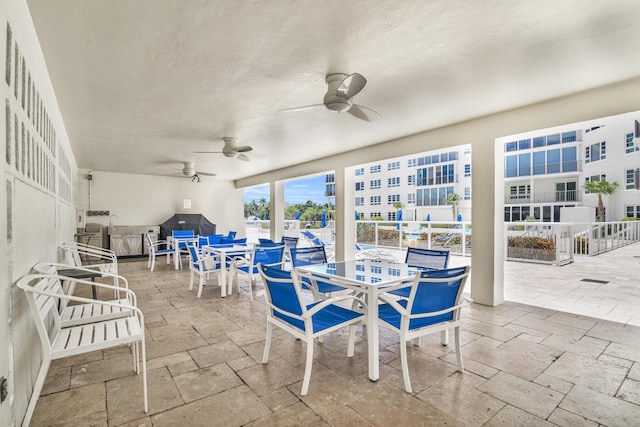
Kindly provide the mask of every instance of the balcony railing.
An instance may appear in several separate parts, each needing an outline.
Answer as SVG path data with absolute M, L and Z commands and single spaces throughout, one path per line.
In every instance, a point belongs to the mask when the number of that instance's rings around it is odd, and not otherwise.
M 565 191 L 537 192 L 526 194 L 505 194 L 505 204 L 543 203 L 566 202 L 582 202 L 582 192 L 575 190 L 567 190 Z

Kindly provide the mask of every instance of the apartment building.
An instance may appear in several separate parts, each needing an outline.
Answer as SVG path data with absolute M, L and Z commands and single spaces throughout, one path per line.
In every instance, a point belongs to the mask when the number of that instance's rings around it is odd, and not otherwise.
M 512 137 L 501 138 L 498 142 L 504 149 L 504 218 L 507 222 L 534 218 L 541 222 L 561 222 L 561 207 L 597 207 L 597 195 L 586 192 L 583 187 L 586 182 L 604 179 L 619 184 L 619 190 L 613 195 L 604 197 L 606 220 L 619 220 L 625 217 L 640 218 L 640 130 L 637 124 L 638 113 L 630 113 L 571 126 L 530 132 Z M 456 210 L 466 222 L 471 220 L 471 149 L 469 144 L 410 156 L 405 156 L 356 167 L 355 202 L 357 217 L 361 220 L 378 218 L 395 221 L 398 213 L 394 202 L 403 203 L 403 220 L 425 220 L 428 216 L 431 220 L 448 221 L 453 219 L 453 209 L 445 200 L 448 194 L 455 191 L 461 199 Z M 335 179 L 332 173 L 325 176 L 325 197 L 335 196 Z
M 450 221 L 454 219 L 453 209 L 446 201 L 447 194 L 456 193 L 461 197 L 456 210 L 455 220 L 460 214 L 464 220 L 469 221 L 471 213 L 471 149 L 469 144 L 408 156 L 404 156 L 358 166 L 355 170 L 355 206 L 357 218 L 363 220 L 382 218 L 384 220 L 395 221 L 398 216 L 397 202 L 402 204 L 402 220 L 424 220 L 428 217 L 435 221 Z M 333 174 L 326 174 L 325 179 L 325 197 L 335 196 L 335 179 Z
M 603 198 L 607 220 L 613 221 L 628 217 L 640 218 L 640 199 L 638 171 L 640 164 L 639 142 L 636 127 L 637 112 L 603 119 L 560 130 L 540 131 L 523 134 L 515 138 L 508 138 L 502 143 L 504 147 L 504 190 L 505 198 L 504 221 L 519 221 L 531 216 L 540 221 L 557 222 L 562 220 L 560 212 L 562 207 L 596 207 L 598 202 L 597 195 L 586 192 L 583 185 L 587 182 L 605 179 L 619 184 L 619 190 L 614 194 Z

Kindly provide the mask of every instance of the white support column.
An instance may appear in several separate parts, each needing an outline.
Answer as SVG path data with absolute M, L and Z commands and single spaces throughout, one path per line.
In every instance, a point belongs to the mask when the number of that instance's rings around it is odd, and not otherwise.
M 503 179 L 494 179 L 497 176 L 502 178 L 502 150 L 496 147 L 495 141 L 477 141 L 472 143 L 472 185 L 473 193 L 476 198 L 472 203 L 473 233 L 473 250 L 471 260 L 472 271 L 471 292 L 471 298 L 478 303 L 491 306 L 495 306 L 504 302 L 504 234 L 503 228 L 504 196 L 504 188 Z M 486 189 L 486 191 L 476 191 L 479 189 Z M 481 194 L 482 200 L 477 199 Z
M 340 168 L 335 170 L 336 218 L 335 261 L 351 260 L 355 258 L 355 168 L 349 167 L 347 168 Z
M 280 241 L 282 237 L 284 229 L 284 181 L 272 181 L 270 184 L 270 238 L 275 241 Z

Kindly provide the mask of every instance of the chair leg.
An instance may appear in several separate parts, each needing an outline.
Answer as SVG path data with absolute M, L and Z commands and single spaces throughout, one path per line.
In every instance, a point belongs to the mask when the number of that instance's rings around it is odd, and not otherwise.
M 249 288 L 250 300 L 253 301 L 253 291 L 252 286 L 254 282 L 254 279 L 252 274 L 250 274 L 249 277 Z
M 150 254 L 150 271 L 153 272 L 155 267 L 155 255 L 151 256 Z
M 202 272 L 200 275 L 198 292 L 197 295 L 198 299 L 199 297 L 200 299 L 203 288 L 205 280 L 205 274 L 207 273 Z
M 193 289 L 194 279 L 194 274 L 195 274 L 193 270 L 191 270 L 190 275 L 190 281 L 189 290 L 191 290 Z
M 303 396 L 307 395 L 309 386 L 312 368 L 313 358 L 313 348 L 314 344 L 313 339 L 309 338 L 306 342 L 307 348 L 306 362 L 305 366 L 305 370 L 301 394 Z
M 146 358 L 145 341 L 144 335 L 140 343 L 141 349 L 142 366 L 143 376 L 143 392 L 144 408 L 144 412 L 147 413 L 148 411 L 148 396 L 147 389 L 148 391 L 147 379 Z
M 151 268 L 152 263 L 151 265 L 152 255 L 150 251 L 148 258 L 148 262 L 147 267 L 150 268 Z
M 350 325 L 349 329 L 348 348 L 347 356 L 349 357 L 353 357 L 354 353 L 355 341 L 355 334 L 356 330 L 355 325 Z
M 448 329 L 441 331 L 441 343 L 444 347 L 445 346 L 449 344 L 449 331 Z
M 271 322 L 267 322 L 267 328 L 266 335 L 265 344 L 262 361 L 263 364 L 268 363 L 269 354 L 272 335 L 272 327 L 273 329 Z
M 456 327 L 455 328 L 456 353 L 457 359 L 458 369 L 460 372 L 464 372 L 462 357 L 461 352 L 460 331 L 460 327 L 458 326 Z
M 420 344 L 420 337 L 417 337 L 412 340 L 412 345 L 415 346 L 419 346 Z
M 51 361 L 46 357 L 45 357 L 38 373 L 27 409 L 22 425 L 24 426 L 28 426 L 33 415 L 34 411 L 45 381 Z
M 411 387 L 408 368 L 407 351 L 407 342 L 402 335 L 400 341 L 401 359 L 401 363 L 405 388 L 406 392 L 412 393 L 412 389 Z

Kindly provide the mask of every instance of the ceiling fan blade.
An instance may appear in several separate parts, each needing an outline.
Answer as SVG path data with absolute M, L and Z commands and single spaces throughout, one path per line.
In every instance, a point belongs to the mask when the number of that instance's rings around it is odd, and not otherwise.
M 252 151 L 254 149 L 250 146 L 238 146 L 240 147 L 236 147 L 234 150 L 240 153 Z
M 371 109 L 357 104 L 353 104 L 347 112 L 360 119 L 371 122 L 376 121 L 382 118 L 380 114 L 375 111 Z
M 315 108 L 320 107 L 325 107 L 325 105 L 323 104 L 312 104 L 314 105 L 310 105 L 304 106 L 278 110 L 281 112 L 290 112 L 301 111 Z
M 218 153 L 222 153 L 222 151 L 194 151 L 191 153 L 198 154 L 209 154 Z
M 197 170 L 196 175 L 209 176 L 216 176 L 216 174 L 212 173 L 202 172 L 198 171 Z
M 340 93 L 347 98 L 350 98 L 356 95 L 363 89 L 367 82 L 367 80 L 361 75 L 357 73 L 353 73 L 347 77 L 342 81 L 338 87 L 337 92 Z
M 245 155 L 240 153 L 236 158 L 244 161 L 250 161 L 250 158 L 249 157 Z

